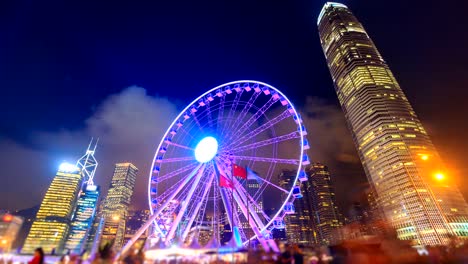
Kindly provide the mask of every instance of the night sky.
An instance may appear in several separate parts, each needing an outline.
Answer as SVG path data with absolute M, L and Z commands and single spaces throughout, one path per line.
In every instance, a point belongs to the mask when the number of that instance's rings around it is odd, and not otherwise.
M 83 154 L 91 136 L 101 137 L 96 156 L 100 163 L 95 180 L 107 189 L 115 162 L 132 161 L 140 170 L 134 203 L 137 208 L 145 208 L 147 177 L 155 149 L 168 125 L 183 107 L 208 89 L 226 82 L 242 79 L 252 79 L 269 83 L 284 92 L 302 112 L 309 132 L 308 138 L 313 148 L 309 152 L 314 161 L 321 161 L 329 165 L 336 186 L 339 203 L 345 214 L 348 203 L 357 197 L 365 182 L 365 177 L 339 107 L 318 36 L 316 20 L 324 1 L 113 1 L 0 1 L 0 178 L 0 209 L 21 209 L 39 204 L 50 183 L 59 164 L 65 160 L 74 161 Z M 464 194 L 468 198 L 468 187 L 463 177 L 467 169 L 468 143 L 466 139 L 468 104 L 466 99 L 468 84 L 468 21 L 465 16 L 468 3 L 447 4 L 442 1 L 386 1 L 344 1 L 363 24 L 396 77 L 450 169 L 449 177 L 458 182 Z

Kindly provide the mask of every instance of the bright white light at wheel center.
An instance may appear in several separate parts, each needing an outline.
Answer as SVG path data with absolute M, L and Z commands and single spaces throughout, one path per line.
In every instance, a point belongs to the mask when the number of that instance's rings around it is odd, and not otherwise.
M 195 157 L 197 161 L 201 163 L 205 163 L 212 160 L 216 154 L 218 149 L 218 144 L 217 140 L 213 137 L 209 136 L 211 137 L 206 137 L 201 140 L 197 145 L 195 149 Z

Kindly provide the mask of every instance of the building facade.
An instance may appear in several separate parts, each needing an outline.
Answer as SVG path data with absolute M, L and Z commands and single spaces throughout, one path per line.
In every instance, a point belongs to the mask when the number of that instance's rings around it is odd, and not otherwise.
M 130 163 L 117 163 L 115 166 L 114 172 L 108 193 L 103 205 L 102 216 L 104 220 L 104 225 L 101 238 L 101 244 L 104 244 L 113 241 L 115 250 L 119 250 L 123 245 L 126 227 L 126 220 L 135 185 L 136 178 L 138 171 L 137 167 Z
M 304 199 L 308 199 L 312 209 L 314 225 L 316 228 L 316 239 L 319 244 L 324 245 L 333 245 L 340 241 L 341 238 L 336 231 L 343 225 L 343 221 L 342 216 L 338 209 L 334 187 L 328 167 L 319 163 L 314 163 L 305 169 L 308 176 L 308 181 L 303 182 L 303 190 Z
M 65 245 L 65 250 L 71 253 L 76 254 L 80 254 L 85 251 L 89 251 L 91 249 L 86 247 L 88 239 L 93 223 L 100 193 L 99 187 L 95 185 L 85 185 L 78 198 L 77 204 L 73 218 L 71 222 L 70 229 Z
M 49 188 L 47 191 L 34 221 L 22 249 L 22 253 L 32 254 L 37 247 L 42 247 L 46 254 L 58 254 L 62 253 L 67 235 L 69 231 L 71 221 L 76 204 L 79 192 L 82 186 L 83 178 L 79 168 L 73 165 L 63 163 L 60 167 Z
M 284 220 L 285 224 L 285 231 L 287 240 L 289 243 L 309 246 L 319 244 L 315 224 L 313 220 L 313 211 L 311 201 L 308 197 L 312 189 L 308 181 L 303 183 L 301 187 L 303 198 L 295 199 L 294 202 L 295 213 L 287 215 Z M 279 176 L 279 185 L 286 190 L 290 190 L 293 186 L 296 175 L 296 171 L 283 170 Z M 287 194 L 282 194 L 284 195 L 283 199 L 285 199 Z
M 130 210 L 127 217 L 126 222 L 126 228 L 125 235 L 124 244 L 128 242 L 144 224 L 148 219 L 150 215 L 150 211 L 148 209 L 146 210 Z M 135 246 L 140 247 L 141 247 L 147 238 L 147 237 L 149 230 L 148 228 L 139 238 L 135 244 Z
M 463 197 L 451 180 L 446 178 L 447 172 L 428 135 L 389 68 L 362 25 L 346 6 L 338 3 L 326 3 L 317 19 L 321 44 L 331 73 L 337 95 L 369 182 L 376 195 L 377 203 L 384 213 L 387 220 L 396 231 L 400 239 L 413 240 L 414 244 L 427 245 L 446 244 L 451 234 L 467 237 L 468 207 Z

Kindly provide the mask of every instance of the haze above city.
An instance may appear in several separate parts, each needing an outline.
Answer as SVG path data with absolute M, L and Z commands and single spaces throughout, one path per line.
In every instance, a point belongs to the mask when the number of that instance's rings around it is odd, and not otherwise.
M 208 89 L 226 82 L 242 79 L 252 79 L 269 83 L 287 94 L 302 113 L 309 132 L 308 138 L 312 147 L 309 151 L 313 161 L 321 161 L 329 166 L 336 186 L 339 203 L 344 210 L 366 181 L 363 171 L 339 106 L 319 40 L 316 23 L 318 14 L 324 2 L 310 1 L 258 2 L 240 1 L 225 3 L 213 1 L 208 9 L 195 2 L 187 3 L 113 4 L 23 3 L 19 1 L 4 1 L 0 5 L 0 74 L 1 99 L 0 150 L 3 183 L 0 187 L 0 208 L 21 209 L 39 204 L 61 161 L 75 161 L 83 154 L 91 137 L 101 138 L 95 155 L 100 163 L 95 178 L 97 183 L 107 188 L 116 162 L 130 161 L 139 168 L 134 204 L 138 208 L 146 208 L 148 174 L 154 152 L 164 132 L 181 109 Z M 448 177 L 458 182 L 466 199 L 468 192 L 462 172 L 467 170 L 468 143 L 463 136 L 468 124 L 464 115 L 468 110 L 468 105 L 463 101 L 468 81 L 466 64 L 468 40 L 463 13 L 466 6 L 455 7 L 439 2 L 429 2 L 383 1 L 368 3 L 353 1 L 344 1 L 359 18 L 398 80 L 450 170 Z

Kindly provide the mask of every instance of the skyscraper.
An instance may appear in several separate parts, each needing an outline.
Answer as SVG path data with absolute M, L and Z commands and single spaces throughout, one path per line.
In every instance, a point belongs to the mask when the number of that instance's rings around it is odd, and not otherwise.
M 48 254 L 52 252 L 61 253 L 70 227 L 70 223 L 77 200 L 78 194 L 82 185 L 83 179 L 80 169 L 70 163 L 61 164 L 57 173 L 46 193 L 23 247 L 22 252 L 30 254 L 38 247 L 42 247 L 45 253 Z
M 302 184 L 301 188 L 303 197 L 294 201 L 295 213 L 287 215 L 284 220 L 285 224 L 286 236 L 289 243 L 305 245 L 317 245 L 319 242 L 317 237 L 316 226 L 314 225 L 312 207 L 308 195 L 311 190 L 310 184 L 307 181 Z M 279 183 L 281 187 L 287 190 L 291 190 L 294 179 L 296 176 L 296 171 L 283 170 L 279 176 Z M 284 194 L 283 200 L 286 194 Z
M 94 185 L 94 175 L 97 169 L 98 163 L 94 156 L 97 145 L 97 139 L 93 147 L 93 138 L 91 141 L 85 154 L 77 161 L 77 166 L 80 170 L 84 180 L 87 182 L 82 186 L 76 206 L 74 209 L 72 221 L 70 225 L 70 230 L 65 243 L 65 249 L 75 254 L 80 254 L 84 251 L 90 251 L 89 243 L 85 243 L 91 238 L 94 238 L 94 233 L 90 232 L 91 231 L 96 211 L 96 207 L 98 202 L 100 193 L 99 186 Z
M 130 204 L 135 185 L 136 177 L 138 170 L 132 163 L 119 163 L 115 165 L 114 172 L 108 193 L 103 206 L 102 216 L 104 219 L 104 226 L 101 238 L 101 243 L 105 243 L 114 240 L 114 249 L 120 249 L 123 244 L 126 226 L 126 219 L 128 215 L 128 208 Z
M 396 230 L 400 239 L 414 240 L 415 244 L 430 245 L 447 243 L 450 234 L 468 237 L 468 207 L 460 192 L 450 179 L 446 178 L 447 172 L 426 132 L 392 73 L 361 24 L 345 5 L 330 2 L 325 4 L 318 18 L 318 26 L 321 43 L 335 87 L 336 92 L 368 179 L 377 196 L 377 201 L 387 219 Z
M 336 202 L 334 187 L 332 183 L 331 176 L 327 166 L 319 163 L 314 163 L 305 169 L 308 176 L 308 181 L 303 182 L 304 189 L 303 193 L 304 197 L 303 199 L 308 199 L 312 209 L 314 225 L 317 233 L 316 237 L 319 244 L 326 245 L 335 244 L 340 240 L 337 230 L 344 224 Z
M 69 234 L 65 245 L 65 249 L 70 252 L 76 254 L 81 254 L 83 251 L 91 249 L 86 247 L 88 238 L 93 222 L 100 193 L 99 187 L 95 185 L 86 185 L 80 193 L 74 215 L 72 220 Z

